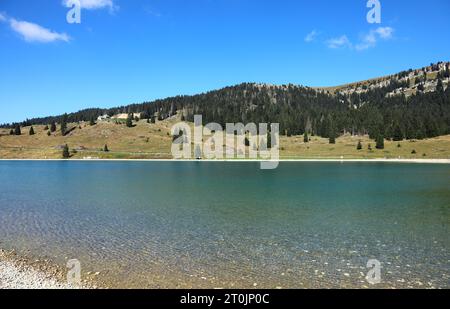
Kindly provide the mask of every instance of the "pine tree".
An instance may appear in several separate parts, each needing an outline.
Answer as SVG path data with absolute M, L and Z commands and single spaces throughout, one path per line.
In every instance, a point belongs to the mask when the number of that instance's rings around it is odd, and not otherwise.
M 33 127 L 31 126 L 29 131 L 29 135 L 34 135 L 35 133 Z
M 108 146 L 105 144 L 104 148 L 104 152 L 109 152 Z
M 15 127 L 14 134 L 17 135 L 21 135 L 21 132 L 20 125 L 16 125 Z
M 336 142 L 336 133 L 335 128 L 333 123 L 331 123 L 329 131 L 329 143 L 331 144 L 335 144 Z
M 126 121 L 126 126 L 130 128 L 133 127 L 132 116 L 132 114 L 129 114 Z
M 333 121 L 330 121 L 329 132 L 329 140 L 330 144 L 336 144 L 336 128 Z
M 336 141 L 334 135 L 332 136 L 330 136 L 329 140 L 329 144 L 336 144 Z
M 403 141 L 404 138 L 403 133 L 398 123 L 394 127 L 393 134 L 392 139 L 393 137 L 393 141 Z
M 61 126 L 61 133 L 64 137 L 66 135 L 67 131 L 67 114 L 64 114 L 62 118 L 60 126 Z
M 376 148 L 381 150 L 384 149 L 384 139 L 383 135 L 379 134 L 376 140 Z
M 357 150 L 362 150 L 363 147 L 361 141 L 359 141 L 357 146 Z
M 51 132 L 55 132 L 56 130 L 56 124 L 54 121 L 51 123 L 50 130 Z
M 304 143 L 308 143 L 309 141 L 308 133 L 306 131 L 304 134 Z
M 12 128 L 10 131 L 10 135 L 14 135 L 14 130 Z
M 69 148 L 67 144 L 66 144 L 63 149 L 63 151 L 62 155 L 64 159 L 68 159 L 70 157 Z

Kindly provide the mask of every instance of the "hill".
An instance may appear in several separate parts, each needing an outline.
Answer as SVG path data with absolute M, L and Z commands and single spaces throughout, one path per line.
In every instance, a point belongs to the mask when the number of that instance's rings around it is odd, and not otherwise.
M 192 96 L 181 96 L 106 109 L 92 108 L 69 114 L 24 120 L 20 123 L 3 125 L 0 131 L 0 156 L 6 158 L 21 157 L 59 157 L 62 145 L 67 143 L 78 152 L 73 156 L 93 156 L 122 158 L 170 158 L 170 144 L 172 139 L 168 131 L 174 122 L 182 120 L 192 122 L 195 114 L 202 114 L 204 123 L 215 122 L 220 124 L 241 122 L 245 123 L 278 122 L 284 143 L 281 152 L 286 157 L 348 156 L 353 157 L 417 157 L 417 155 L 448 158 L 448 136 L 450 132 L 450 63 L 441 62 L 420 69 L 404 71 L 397 74 L 330 88 L 315 88 L 293 85 L 274 85 L 246 83 Z M 373 148 L 376 138 L 385 138 L 387 150 L 391 142 L 394 148 L 383 153 L 367 152 L 363 156 L 361 150 L 355 153 L 357 141 L 361 140 L 367 149 L 369 142 Z M 340 137 L 334 150 L 344 147 L 335 153 L 324 145 L 315 150 L 315 142 L 319 145 L 326 144 L 329 137 Z M 304 133 L 312 137 L 312 143 L 307 146 L 304 153 L 296 146 Z M 139 118 L 134 128 L 127 128 L 124 124 L 126 115 L 131 113 Z M 408 140 L 410 147 L 397 147 L 399 141 Z M 22 136 L 10 135 L 15 128 L 21 128 Z M 106 143 L 112 151 L 108 153 L 99 152 Z M 36 135 L 27 135 L 31 125 Z M 60 130 L 60 123 L 68 123 L 67 128 Z M 48 132 L 52 124 L 58 129 L 54 132 Z
M 155 117 L 162 120 L 179 113 L 185 120 L 192 121 L 194 114 L 202 114 L 206 122 L 217 122 L 221 124 L 228 122 L 279 122 L 282 134 L 289 136 L 302 134 L 306 131 L 326 138 L 331 134 L 339 135 L 348 132 L 355 134 L 369 134 L 372 138 L 380 134 L 390 138 L 396 138 L 395 134 L 400 135 L 407 139 L 433 137 L 450 134 L 450 92 L 449 88 L 450 64 L 441 62 L 424 68 L 406 71 L 389 76 L 332 88 L 312 88 L 293 85 L 278 86 L 262 84 L 247 83 L 193 96 L 180 96 L 107 109 L 94 108 L 68 114 L 67 122 L 89 121 L 105 114 L 111 116 L 122 113 L 140 113 L 143 119 Z M 63 115 L 39 118 L 24 121 L 20 125 L 25 126 L 55 122 L 61 122 Z M 13 127 L 17 124 L 7 124 L 2 127 Z

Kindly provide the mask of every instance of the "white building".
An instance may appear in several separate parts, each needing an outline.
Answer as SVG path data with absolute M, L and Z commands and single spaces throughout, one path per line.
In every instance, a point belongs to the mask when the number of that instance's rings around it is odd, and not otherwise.
M 106 115 L 100 116 L 97 118 L 97 121 L 101 121 L 106 120 L 110 118 L 110 116 L 105 114 Z

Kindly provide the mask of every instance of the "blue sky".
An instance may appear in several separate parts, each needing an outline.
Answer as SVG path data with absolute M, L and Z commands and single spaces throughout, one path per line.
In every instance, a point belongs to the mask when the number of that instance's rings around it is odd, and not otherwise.
M 366 0 L 328 1 L 272 0 L 82 0 L 81 24 L 70 24 L 65 20 L 68 9 L 61 0 L 0 0 L 0 123 L 18 121 L 28 118 L 70 112 L 89 107 L 109 107 L 151 100 L 181 94 L 193 94 L 243 82 L 261 82 L 277 84 L 291 83 L 312 86 L 330 86 L 398 72 L 402 70 L 424 66 L 432 62 L 449 61 L 450 41 L 448 15 L 450 11 L 450 0 L 411 1 L 381 0 L 382 24 L 369 24 L 366 19 L 367 11 Z

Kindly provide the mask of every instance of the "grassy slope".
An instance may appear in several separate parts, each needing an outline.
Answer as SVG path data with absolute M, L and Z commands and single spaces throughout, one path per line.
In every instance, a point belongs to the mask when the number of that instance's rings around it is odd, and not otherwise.
M 35 136 L 28 135 L 29 127 L 22 128 L 22 136 L 9 136 L 9 130 L 0 129 L 0 159 L 60 159 L 62 152 L 60 146 L 67 143 L 71 150 L 82 146 L 86 148 L 73 154 L 72 158 L 79 159 L 86 157 L 121 159 L 168 159 L 172 158 L 170 151 L 172 139 L 168 134 L 172 125 L 179 120 L 173 119 L 148 125 L 145 121 L 141 121 L 133 128 L 106 122 L 101 122 L 94 126 L 87 124 L 81 124 L 81 129 L 74 124 L 68 126 L 76 128 L 67 135 L 63 137 L 58 131 L 48 137 L 44 126 L 34 126 Z M 303 136 L 281 137 L 280 146 L 280 157 L 287 159 L 319 159 L 334 158 L 339 159 L 342 155 L 345 159 L 364 158 L 433 158 L 450 159 L 450 135 L 421 141 L 385 142 L 385 150 L 375 150 L 375 142 L 367 137 L 354 137 L 346 135 L 337 139 L 335 145 L 330 145 L 327 139 L 312 136 L 309 144 L 303 143 Z M 360 139 L 363 145 L 363 150 L 357 151 L 356 146 Z M 106 153 L 101 151 L 106 143 L 110 151 Z M 372 145 L 373 151 L 368 150 L 368 144 Z M 410 154 L 414 148 L 418 154 Z

